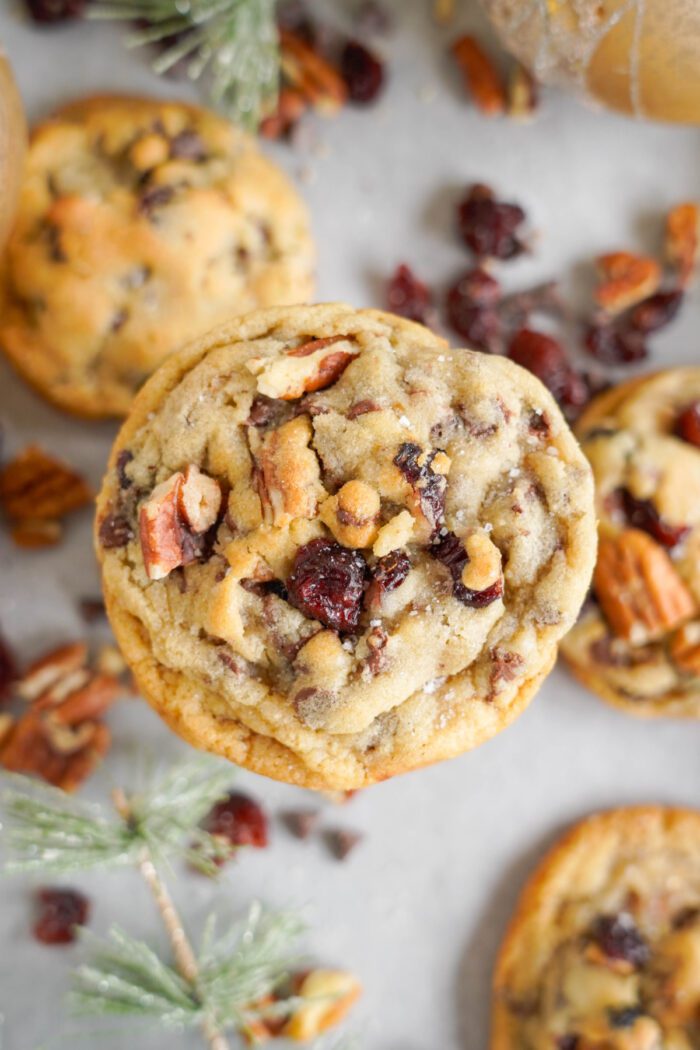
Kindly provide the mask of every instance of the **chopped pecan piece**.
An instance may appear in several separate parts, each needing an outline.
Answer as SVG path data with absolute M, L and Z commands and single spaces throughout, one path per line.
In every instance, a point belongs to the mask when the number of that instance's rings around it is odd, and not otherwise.
M 487 116 L 501 115 L 505 110 L 507 103 L 506 92 L 500 74 L 491 59 L 473 36 L 463 35 L 452 46 L 452 52 L 464 77 L 465 84 L 479 110 Z
M 139 535 L 146 573 L 151 580 L 164 579 L 174 568 L 194 562 L 202 551 L 197 539 L 215 523 L 221 504 L 221 491 L 217 482 L 205 475 L 195 466 L 189 465 L 184 472 L 177 472 L 156 487 L 139 511 Z
M 324 58 L 297 35 L 283 28 L 280 33 L 281 57 L 281 69 L 291 86 L 296 89 L 309 104 L 324 114 L 333 115 L 347 102 L 347 87 L 340 73 Z
M 318 459 L 310 444 L 313 434 L 311 422 L 307 416 L 298 416 L 278 428 L 265 433 L 261 438 L 256 431 L 250 433 L 250 445 L 256 461 L 258 490 L 265 520 L 279 527 L 287 525 L 295 518 L 311 519 L 315 517 L 319 501 L 325 493 L 320 477 L 320 467 Z
M 355 479 L 344 484 L 336 495 L 329 497 L 322 505 L 319 516 L 342 546 L 358 549 L 371 546 L 377 536 L 380 505 L 380 497 L 374 488 L 361 480 Z
M 75 642 L 59 647 L 35 661 L 18 681 L 16 687 L 17 694 L 28 702 L 33 702 L 53 688 L 62 680 L 85 667 L 87 656 L 87 646 L 82 642 Z
M 595 261 L 602 279 L 595 293 L 597 303 L 610 314 L 616 314 L 653 294 L 658 288 L 661 277 L 661 270 L 658 263 L 653 258 L 623 251 L 603 254 Z
M 304 976 L 297 993 L 300 1002 L 293 1010 L 291 1016 L 284 1026 L 282 1034 L 287 1038 L 302 1042 L 311 1040 L 341 1021 L 361 994 L 361 986 L 355 977 L 348 972 L 317 969 Z
M 694 202 L 688 202 L 677 205 L 669 212 L 666 221 L 666 256 L 669 262 L 677 271 L 682 285 L 687 284 L 698 262 L 700 225 L 700 206 Z
M 508 115 L 516 120 L 525 121 L 533 117 L 538 105 L 538 94 L 537 83 L 529 71 L 520 62 L 515 62 L 511 70 L 508 82 Z
M 276 110 L 263 119 L 260 126 L 260 134 L 265 138 L 274 140 L 283 137 L 291 131 L 307 109 L 307 100 L 301 91 L 288 87 L 284 87 L 280 90 Z
M 64 463 L 50 456 L 37 446 L 33 445 L 26 448 L 0 471 L 0 503 L 13 524 L 12 535 L 18 545 L 26 547 L 40 547 L 54 544 L 61 538 L 59 518 L 90 503 L 93 494 L 83 478 Z
M 700 621 L 695 620 L 685 624 L 677 630 L 671 639 L 669 648 L 671 657 L 675 665 L 683 672 L 700 678 Z
M 635 645 L 640 645 L 663 636 L 691 617 L 695 611 L 695 602 L 665 550 L 648 535 L 636 529 L 627 529 L 615 537 L 602 537 L 594 577 L 594 588 L 604 613 L 615 633 Z
M 295 400 L 306 394 L 324 389 L 335 382 L 358 353 L 358 348 L 342 337 L 331 337 L 327 339 L 312 340 L 278 358 L 252 358 L 247 363 L 247 367 L 257 378 L 258 392 L 270 398 L 286 401 Z M 345 343 L 346 349 L 333 349 L 334 344 Z

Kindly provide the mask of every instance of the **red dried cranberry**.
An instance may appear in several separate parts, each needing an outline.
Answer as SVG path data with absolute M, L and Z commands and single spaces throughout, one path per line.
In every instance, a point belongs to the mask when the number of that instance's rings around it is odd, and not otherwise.
M 398 315 L 417 322 L 427 324 L 430 317 L 432 302 L 432 295 L 427 286 L 417 278 L 409 267 L 405 264 L 400 264 L 387 284 L 387 308 Z
M 580 379 L 572 368 L 560 343 L 548 335 L 529 329 L 522 329 L 513 336 L 508 351 L 508 356 L 514 361 L 534 374 L 550 391 L 557 400 L 573 404 L 584 397 L 584 389 L 578 385 Z
M 649 355 L 643 332 L 629 327 L 617 322 L 606 322 L 588 325 L 584 335 L 584 344 L 589 353 L 598 360 L 606 364 L 633 364 L 645 359 Z
M 642 333 L 650 333 L 661 329 L 673 320 L 679 311 L 682 304 L 684 292 L 678 288 L 667 292 L 658 292 L 634 306 L 625 317 L 625 321 L 632 328 Z
M 381 593 L 388 593 L 394 590 L 404 582 L 411 568 L 411 564 L 406 552 L 396 550 L 379 559 L 371 571 L 372 582 L 376 585 Z
M 307 616 L 317 620 L 326 626 L 341 633 L 352 633 L 358 626 L 361 610 L 367 566 L 360 552 L 345 548 L 334 541 L 318 538 L 299 548 L 295 557 L 292 572 L 287 582 L 289 602 Z
M 382 88 L 384 79 L 384 72 L 383 65 L 378 57 L 357 41 L 349 40 L 342 50 L 340 67 L 342 76 L 347 86 L 350 99 L 354 102 L 361 104 L 368 104 L 374 101 Z
M 17 676 L 17 667 L 14 655 L 5 639 L 0 634 L 0 703 L 8 699 L 11 693 L 11 687 Z
M 516 232 L 524 221 L 525 214 L 522 208 L 516 204 L 498 201 L 490 188 L 481 184 L 474 184 L 458 207 L 458 229 L 463 240 L 477 258 L 491 257 L 506 260 L 518 257 L 524 250 L 524 246 Z
M 59 22 L 78 18 L 83 15 L 87 0 L 25 0 L 28 11 L 34 21 L 45 24 Z
M 675 431 L 678 436 L 684 440 L 696 446 L 700 447 L 700 401 L 696 401 L 686 407 L 677 418 Z
M 591 932 L 592 939 L 608 958 L 625 961 L 635 968 L 643 967 L 649 959 L 649 948 L 630 914 L 622 912 L 616 915 L 601 915 L 595 920 Z
M 503 596 L 503 581 L 501 577 L 492 585 L 484 590 L 478 591 L 467 588 L 462 582 L 462 572 L 469 560 L 467 553 L 462 543 L 454 532 L 445 530 L 444 534 L 439 537 L 429 548 L 431 554 L 449 569 L 453 580 L 453 594 L 455 598 L 467 606 L 474 608 L 483 608 Z
M 401 445 L 393 461 L 417 495 L 420 503 L 421 511 L 435 531 L 444 517 L 445 498 L 447 481 L 443 475 L 433 472 L 431 464 L 439 450 L 435 449 L 426 455 L 423 463 L 419 464 L 418 460 L 423 454 L 421 447 L 409 441 Z
M 251 846 L 257 848 L 265 848 L 268 844 L 267 818 L 261 806 L 254 800 L 243 793 L 232 791 L 227 797 L 214 806 L 205 820 L 204 825 L 206 831 L 213 835 L 224 839 L 233 846 Z
M 33 930 L 35 938 L 42 943 L 51 945 L 58 944 L 69 944 L 76 940 L 77 927 L 85 925 L 89 919 L 90 905 L 89 900 L 82 894 L 77 891 L 66 889 L 43 888 L 37 891 L 36 901 L 38 913 Z
M 646 532 L 650 535 L 661 545 L 670 549 L 676 546 L 689 533 L 689 527 L 672 525 L 664 520 L 651 500 L 637 498 L 626 488 L 616 489 L 616 495 L 620 500 L 621 506 L 629 524 L 636 528 Z
M 446 299 L 446 310 L 449 323 L 474 348 L 493 353 L 499 348 L 502 332 L 502 321 L 495 308 L 501 293 L 499 282 L 479 267 L 464 274 L 448 291 Z

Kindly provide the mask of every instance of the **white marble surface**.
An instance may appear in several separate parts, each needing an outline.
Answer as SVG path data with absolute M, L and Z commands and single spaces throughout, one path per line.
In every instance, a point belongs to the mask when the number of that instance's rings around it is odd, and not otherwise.
M 243 856 L 217 891 L 229 906 L 242 907 L 254 894 L 273 905 L 303 906 L 310 920 L 309 947 L 323 960 L 352 967 L 367 989 L 349 1027 L 368 1050 L 483 1050 L 487 1041 L 489 980 L 495 952 L 520 885 L 542 850 L 568 822 L 598 807 L 644 800 L 697 804 L 700 800 L 699 725 L 667 722 L 642 723 L 608 709 L 557 668 L 531 707 L 512 728 L 470 756 L 369 789 L 341 810 L 326 806 L 326 823 L 361 829 L 367 838 L 344 865 L 329 859 L 320 844 L 298 844 L 276 823 L 271 849 Z M 504 275 L 513 288 L 556 274 L 580 291 L 591 254 L 627 245 L 654 248 L 660 212 L 672 202 L 698 193 L 698 131 L 643 125 L 584 109 L 567 97 L 550 96 L 534 126 L 484 121 L 469 107 L 444 58 L 445 39 L 427 18 L 428 0 L 394 1 L 401 30 L 381 45 L 389 60 L 390 84 L 382 103 L 371 113 L 350 110 L 318 127 L 318 150 L 306 157 L 276 146 L 275 156 L 298 179 L 312 208 L 319 247 L 319 299 L 342 298 L 359 305 L 381 303 L 381 280 L 402 259 L 437 285 L 444 285 L 466 261 L 450 230 L 453 202 L 464 182 L 481 178 L 523 202 L 540 234 L 536 257 L 506 267 Z M 124 52 L 119 29 L 83 25 L 44 33 L 22 22 L 18 9 L 6 0 L 0 8 L 0 37 L 12 61 L 32 118 L 72 95 L 103 89 L 192 94 L 186 86 L 163 83 L 150 74 L 143 56 Z M 87 516 L 71 524 L 63 546 L 43 554 L 20 554 L 0 535 L 0 622 L 24 658 L 85 630 L 75 611 L 75 598 L 97 592 Z M 61 1002 L 77 949 L 51 950 L 36 946 L 28 936 L 30 879 L 0 884 L 0 1011 L 4 1016 L 4 1050 L 30 1050 L 76 1026 L 64 1018 Z M 34 439 L 64 455 L 98 482 L 114 427 L 76 423 L 45 406 L 3 364 L 0 368 L 0 411 L 10 450 Z M 94 898 L 94 930 L 116 919 L 136 935 L 160 938 L 152 907 L 135 875 L 122 873 L 74 879 Z M 113 712 L 116 744 L 108 766 L 110 778 L 127 776 L 135 753 L 147 748 L 166 756 L 183 750 L 143 704 L 134 701 Z M 654 365 L 697 361 L 698 300 L 695 292 L 679 320 L 655 344 Z M 62 1040 L 52 1046 L 191 1048 L 201 1045 L 197 1036 L 130 1033 Z M 273 809 L 309 803 L 300 791 L 242 773 L 237 780 Z M 193 925 L 209 904 L 210 885 L 184 874 L 175 889 Z M 459 20 L 466 25 L 481 22 L 468 3 Z

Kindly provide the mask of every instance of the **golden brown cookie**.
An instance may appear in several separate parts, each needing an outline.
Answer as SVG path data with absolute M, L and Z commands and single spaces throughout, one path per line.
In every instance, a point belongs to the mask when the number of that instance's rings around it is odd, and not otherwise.
M 225 325 L 166 362 L 141 392 L 114 448 L 98 506 L 98 548 L 108 609 L 117 636 L 147 698 L 177 732 L 193 743 L 267 775 L 315 788 L 354 789 L 469 749 L 499 732 L 524 708 L 554 660 L 556 645 L 578 612 L 593 567 L 595 536 L 590 470 L 551 396 L 531 374 L 500 357 L 453 349 L 427 329 L 393 316 L 337 304 L 260 311 Z
M 594 601 L 588 603 L 580 620 L 562 643 L 561 650 L 578 678 L 609 702 L 635 715 L 700 717 L 700 368 L 687 367 L 670 370 L 624 383 L 596 399 L 578 422 L 576 431 L 593 468 L 596 485 L 596 506 L 600 524 L 599 558 L 594 577 Z
M 544 859 L 523 891 L 499 955 L 494 976 L 491 1050 L 695 1050 L 700 1041 L 700 812 L 652 805 L 613 810 L 592 816 L 573 827 Z
M 106 95 L 72 103 L 36 129 L 32 135 L 16 224 L 5 254 L 0 281 L 0 345 L 18 370 L 46 397 L 68 411 L 90 417 L 125 415 L 137 388 L 171 352 L 230 316 L 256 307 L 306 301 L 312 292 L 313 248 L 306 209 L 285 175 L 260 153 L 254 140 L 214 113 L 182 103 Z

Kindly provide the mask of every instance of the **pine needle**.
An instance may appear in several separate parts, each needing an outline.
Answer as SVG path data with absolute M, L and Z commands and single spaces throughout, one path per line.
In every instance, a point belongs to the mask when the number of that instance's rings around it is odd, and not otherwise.
M 274 107 L 277 98 L 279 74 L 279 50 L 275 14 L 276 0 L 95 0 L 89 9 L 89 18 L 127 21 L 145 26 L 127 36 L 126 43 L 129 47 L 159 44 L 161 53 L 152 62 L 153 69 L 161 75 L 177 66 L 183 66 L 189 78 L 195 81 L 206 78 L 210 100 L 235 122 L 252 129 L 256 128 L 261 118 Z

